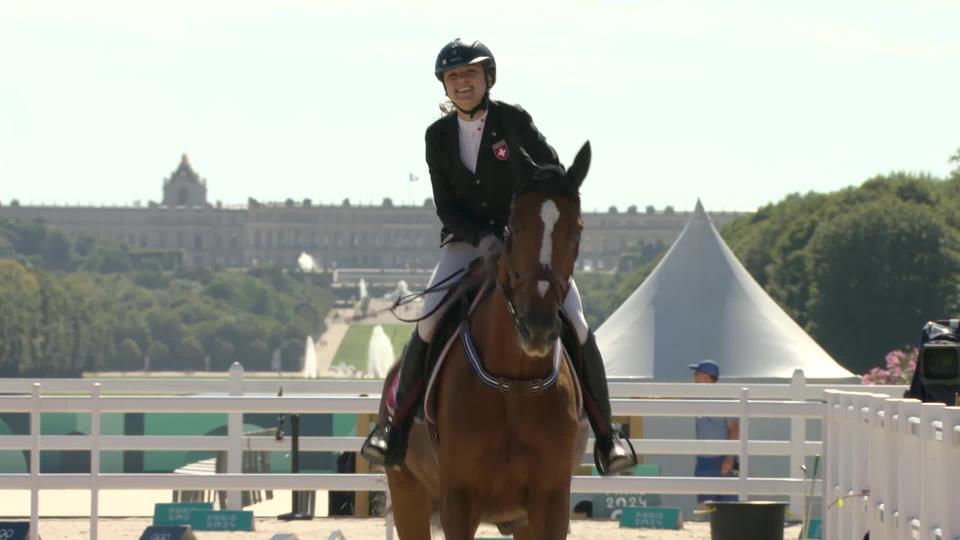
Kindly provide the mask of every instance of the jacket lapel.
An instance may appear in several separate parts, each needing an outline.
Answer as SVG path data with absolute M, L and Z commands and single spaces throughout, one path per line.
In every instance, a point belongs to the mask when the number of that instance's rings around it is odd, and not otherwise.
M 493 158 L 493 146 L 495 142 L 503 138 L 500 127 L 500 108 L 498 103 L 491 99 L 488 106 L 484 129 L 480 145 L 477 163 L 477 176 L 481 176 L 481 170 L 487 169 L 490 165 Z

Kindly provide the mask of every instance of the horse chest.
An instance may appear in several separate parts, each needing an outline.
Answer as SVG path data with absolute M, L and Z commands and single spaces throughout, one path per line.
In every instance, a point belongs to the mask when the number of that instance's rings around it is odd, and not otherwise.
M 507 394 L 484 387 L 459 392 L 457 406 L 447 408 L 445 412 L 438 415 L 438 429 L 441 446 L 449 445 L 449 455 L 456 455 L 458 461 L 465 460 L 482 467 L 495 466 L 504 471 L 526 469 L 545 462 L 546 446 L 565 456 L 566 445 L 578 428 L 575 406 L 570 403 L 572 398 L 565 390 L 548 391 L 538 395 Z

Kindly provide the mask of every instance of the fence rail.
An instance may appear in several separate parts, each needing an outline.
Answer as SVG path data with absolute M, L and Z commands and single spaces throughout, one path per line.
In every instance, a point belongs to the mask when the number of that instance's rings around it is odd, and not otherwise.
M 243 435 L 242 428 L 243 413 L 376 413 L 382 381 L 245 379 L 241 366 L 234 364 L 227 379 L 166 380 L 162 379 L 36 380 L 0 380 L 0 394 L 26 394 L 30 395 L 0 395 L 0 412 L 30 413 L 30 435 L 0 436 L 0 450 L 30 449 L 30 473 L 0 475 L 0 490 L 31 490 L 31 534 L 36 538 L 39 513 L 39 491 L 53 489 L 86 489 L 91 491 L 91 539 L 97 539 L 98 491 L 106 489 L 228 489 L 227 508 L 240 508 L 240 490 L 263 489 L 384 491 L 385 477 L 375 474 L 241 474 L 242 452 L 287 450 L 287 446 L 271 437 Z M 790 384 L 715 384 L 627 382 L 611 382 L 612 406 L 615 416 L 728 416 L 741 418 L 740 441 L 716 441 L 673 439 L 631 439 L 640 454 L 739 454 L 741 463 L 740 478 L 648 477 L 574 477 L 572 490 L 577 493 L 601 493 L 618 492 L 677 494 L 709 493 L 747 495 L 789 495 L 796 511 L 810 486 L 799 474 L 805 457 L 821 453 L 825 447 L 818 441 L 806 441 L 806 419 L 824 419 L 823 397 L 833 395 L 829 388 L 864 389 L 858 385 L 808 385 L 798 370 Z M 100 474 L 100 452 L 109 450 L 206 450 L 227 452 L 227 473 L 208 476 L 169 474 Z M 117 436 L 100 434 L 100 415 L 119 412 L 227 413 L 227 433 L 223 436 Z M 39 474 L 39 451 L 44 450 L 87 450 L 91 452 L 91 474 Z M 91 413 L 91 435 L 70 436 L 40 435 L 40 418 L 43 413 Z M 790 441 L 748 440 L 750 418 L 790 418 Z M 747 476 L 749 457 L 763 455 L 790 457 L 790 478 L 756 478 Z M 300 439 L 301 451 L 358 451 L 362 437 L 304 437 Z M 284 397 L 275 396 L 282 385 Z
M 954 540 L 960 538 L 960 507 L 957 502 L 960 495 L 960 408 L 864 392 L 827 391 L 825 407 L 825 478 L 822 485 L 825 504 L 825 538 L 861 538 L 869 531 L 871 540 L 888 540 L 909 538 Z

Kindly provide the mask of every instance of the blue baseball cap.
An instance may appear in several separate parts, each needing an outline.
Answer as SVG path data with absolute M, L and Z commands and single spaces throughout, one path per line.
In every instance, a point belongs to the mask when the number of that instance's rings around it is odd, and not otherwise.
M 707 359 L 695 364 L 690 364 L 688 367 L 692 370 L 702 372 L 712 376 L 715 378 L 719 378 L 719 367 L 717 363 L 712 360 Z

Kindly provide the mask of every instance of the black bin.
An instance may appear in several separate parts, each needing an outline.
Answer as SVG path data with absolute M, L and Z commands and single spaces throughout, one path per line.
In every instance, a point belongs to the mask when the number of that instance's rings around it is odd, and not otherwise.
M 788 503 L 784 502 L 764 501 L 719 501 L 717 502 L 707 502 L 706 506 L 712 510 L 710 514 L 711 532 L 711 540 L 784 540 L 784 529 L 785 513 Z

